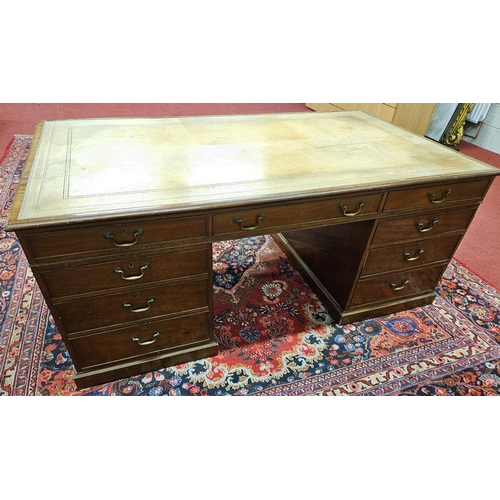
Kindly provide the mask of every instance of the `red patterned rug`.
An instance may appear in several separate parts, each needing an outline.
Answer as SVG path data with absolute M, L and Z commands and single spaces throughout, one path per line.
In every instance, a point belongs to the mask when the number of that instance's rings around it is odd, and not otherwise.
M 6 233 L 3 229 L 31 140 L 29 136 L 17 136 L 1 166 L 0 185 L 1 230 L 0 235 L 0 394 L 7 395 L 399 395 L 500 395 L 500 293 L 484 282 L 456 261 L 452 261 L 437 289 L 437 297 L 433 305 L 340 327 L 334 323 L 322 305 L 271 238 L 267 236 L 222 242 L 213 245 L 214 306 L 216 331 L 220 347 L 219 355 L 79 391 L 73 381 L 73 365 L 14 234 Z

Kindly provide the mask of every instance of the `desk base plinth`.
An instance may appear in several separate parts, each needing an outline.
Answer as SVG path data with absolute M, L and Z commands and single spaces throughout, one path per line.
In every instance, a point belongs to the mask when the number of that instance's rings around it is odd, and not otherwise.
M 160 353 L 155 356 L 149 355 L 147 360 L 132 360 L 127 363 L 121 363 L 118 365 L 111 365 L 108 367 L 84 370 L 75 374 L 74 381 L 79 389 L 106 383 L 167 367 L 198 360 L 208 357 L 214 356 L 218 354 L 218 343 L 215 341 L 211 341 L 195 347 L 187 347 L 183 350 L 178 348 L 174 352 Z

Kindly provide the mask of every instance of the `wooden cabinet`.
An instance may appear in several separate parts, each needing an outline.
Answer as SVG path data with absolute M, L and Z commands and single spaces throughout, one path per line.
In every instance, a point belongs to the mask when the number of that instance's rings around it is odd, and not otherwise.
M 57 325 L 64 337 L 77 372 L 75 380 L 79 386 L 94 385 L 119 376 L 127 376 L 152 367 L 184 362 L 193 358 L 214 355 L 219 351 L 214 335 L 211 308 L 211 244 L 175 247 L 179 241 L 193 240 L 206 234 L 206 216 L 194 217 L 126 222 L 118 226 L 111 224 L 94 227 L 73 228 L 46 232 L 28 231 L 18 234 L 32 262 L 32 269 L 48 303 Z M 109 233 L 116 234 L 116 238 L 109 238 Z
M 479 203 L 488 188 L 488 181 L 452 182 L 427 184 L 402 190 L 389 190 L 384 193 L 381 207 L 377 216 L 363 220 L 362 212 L 352 217 L 352 224 L 290 231 L 275 235 L 276 241 L 301 272 L 340 325 L 400 310 L 428 304 L 434 299 L 434 289 L 473 217 Z M 436 200 L 435 193 L 447 193 Z
M 368 253 L 362 264 L 360 276 L 351 305 L 355 308 L 372 306 L 375 310 L 379 308 L 382 301 L 385 307 L 389 301 L 400 303 L 404 300 L 421 302 L 426 295 L 433 297 L 435 287 L 474 215 L 478 205 L 474 200 L 474 183 L 449 183 L 397 192 L 389 192 L 383 212 L 389 212 L 395 208 L 390 203 L 391 199 L 407 200 L 399 205 L 401 209 L 415 211 L 411 215 L 399 216 L 380 220 L 376 223 L 373 237 L 368 248 Z M 438 205 L 433 203 L 435 191 L 457 193 L 455 197 L 442 198 Z M 461 203 L 465 208 L 457 207 L 455 203 Z M 466 192 L 472 184 L 470 195 Z
M 322 103 L 307 103 L 306 106 L 311 109 L 318 112 L 333 111 L 363 111 L 369 114 L 418 134 L 424 136 L 429 125 L 435 106 L 435 104 L 427 103 Z

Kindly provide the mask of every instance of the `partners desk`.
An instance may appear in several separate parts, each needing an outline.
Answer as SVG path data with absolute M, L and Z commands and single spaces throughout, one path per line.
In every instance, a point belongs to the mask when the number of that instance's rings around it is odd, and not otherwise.
M 12 208 L 7 230 L 15 231 L 76 368 L 76 385 L 85 387 L 217 354 L 219 350 L 213 328 L 212 242 L 270 233 L 340 324 L 429 304 L 434 300 L 434 289 L 493 180 L 499 171 L 446 147 L 360 112 L 307 113 L 168 118 L 102 119 L 47 121 L 38 124 L 30 153 Z

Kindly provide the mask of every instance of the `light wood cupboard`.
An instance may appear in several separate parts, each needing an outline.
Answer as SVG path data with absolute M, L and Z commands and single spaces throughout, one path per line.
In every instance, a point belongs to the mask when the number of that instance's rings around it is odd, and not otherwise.
M 315 111 L 321 112 L 330 111 L 362 111 L 420 135 L 425 135 L 428 127 L 435 107 L 435 103 L 320 103 L 312 104 L 306 103 L 307 107 Z

